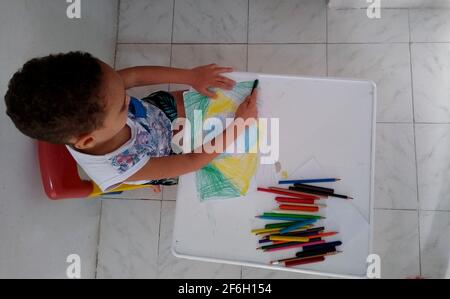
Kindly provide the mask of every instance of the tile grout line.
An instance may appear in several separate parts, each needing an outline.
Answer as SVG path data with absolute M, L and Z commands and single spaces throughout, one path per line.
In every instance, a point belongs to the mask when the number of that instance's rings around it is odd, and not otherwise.
M 328 41 L 329 43 L 328 34 L 328 6 L 327 3 L 325 8 L 326 14 L 326 26 L 325 30 L 326 34 L 325 45 L 325 51 L 326 57 L 325 55 L 326 65 L 326 74 L 327 78 L 329 76 L 328 59 Z
M 120 10 L 121 0 L 118 0 L 117 5 L 117 11 L 116 28 L 116 42 L 114 54 L 114 62 L 113 60 L 114 66 L 114 70 L 116 67 L 117 55 L 118 49 L 118 45 L 120 45 L 118 37 L 119 37 L 119 30 Z
M 178 45 L 247 45 L 245 44 L 254 45 L 304 45 L 327 44 L 334 44 L 338 45 L 342 44 L 347 45 L 374 45 L 407 44 L 411 43 L 414 44 L 450 44 L 450 41 L 446 42 L 407 42 L 409 41 L 401 42 L 329 42 L 323 41 L 325 42 L 250 42 L 246 43 L 242 42 L 229 42 L 225 43 L 215 42 L 173 42 L 173 44 Z M 169 44 L 169 42 L 119 42 L 116 44 L 123 45 L 135 45 L 133 44 L 142 45 L 158 45 Z
M 95 269 L 94 278 L 97 279 L 98 277 L 98 270 L 99 256 L 100 250 L 101 232 L 101 224 L 102 214 L 103 202 L 100 198 L 100 208 L 99 212 L 98 229 L 97 243 L 96 250 Z
M 162 185 L 160 205 L 159 218 L 158 237 L 156 264 L 156 278 L 160 277 L 159 276 L 159 271 L 160 253 L 161 235 L 162 217 L 162 213 L 164 198 L 165 189 Z M 176 0 L 173 0 L 172 15 L 172 25 L 171 36 L 170 49 L 169 66 L 172 67 L 173 59 L 172 61 L 173 51 L 173 42 L 175 15 L 175 10 Z M 170 85 L 169 83 L 168 89 L 171 90 Z
M 248 72 L 248 64 L 249 56 L 249 25 L 250 5 L 250 0 L 248 0 L 247 3 L 247 35 L 246 52 L 246 72 Z
M 160 241 L 161 235 L 161 231 L 162 217 L 163 201 L 160 201 L 159 221 L 158 234 L 158 238 L 157 243 L 158 241 L 157 248 L 156 266 L 156 278 L 158 277 L 159 273 L 159 257 L 160 247 L 161 239 Z
M 99 196 L 100 204 L 99 214 L 98 225 L 98 231 L 96 251 L 95 264 L 95 269 L 94 278 L 97 279 L 98 277 L 98 273 L 99 255 L 100 251 L 101 231 L 101 225 L 103 206 L 103 201 L 101 196 Z M 120 12 L 120 8 L 121 0 L 117 0 L 117 9 L 116 30 L 116 39 L 115 37 L 116 43 L 115 45 L 113 61 L 114 69 L 116 68 L 117 52 L 118 44 L 119 24 Z
M 411 31 L 411 26 L 410 9 L 407 9 L 408 14 L 409 44 L 410 66 L 411 93 L 412 107 L 413 130 L 414 150 L 414 154 L 416 177 L 416 192 L 417 208 L 417 212 L 418 228 L 417 226 L 418 234 L 418 241 L 419 249 L 418 247 L 419 261 L 419 275 L 422 275 L 422 261 L 421 252 L 420 219 L 420 210 L 419 189 L 418 174 L 417 151 L 416 129 L 415 118 L 415 113 L 414 92 L 413 73 L 412 54 Z
M 247 42 L 249 43 L 241 42 L 229 42 L 225 43 L 215 42 L 117 42 L 117 45 L 166 45 L 172 43 L 176 45 L 247 45 L 245 44 L 254 45 L 272 45 L 276 46 L 289 45 L 318 45 L 322 44 L 339 45 L 391 45 L 414 44 L 450 44 L 450 41 L 443 42 L 445 41 L 437 42 L 439 41 L 421 42 L 416 41 L 412 42 L 407 41 L 401 42 L 389 42 L 383 41 L 385 42 Z
M 174 18 L 175 10 L 176 0 L 173 0 L 172 15 L 172 25 L 171 32 L 170 49 L 169 66 L 170 67 L 172 67 L 173 58 L 172 60 L 173 52 L 173 44 L 174 26 L 174 22 L 175 22 Z M 169 92 L 171 89 L 171 85 L 170 82 L 167 87 Z M 164 200 L 163 196 L 164 194 L 163 192 L 162 196 L 162 200 Z

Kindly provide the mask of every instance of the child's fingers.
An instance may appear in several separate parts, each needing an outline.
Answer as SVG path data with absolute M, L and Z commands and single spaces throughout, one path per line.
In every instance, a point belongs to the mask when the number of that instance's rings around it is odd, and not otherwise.
M 222 73 L 233 72 L 233 68 L 231 67 L 217 67 L 215 70 L 217 74 Z
M 217 81 L 214 85 L 217 87 L 224 89 L 230 89 L 230 88 L 226 83 L 219 81 Z
M 218 75 L 217 80 L 225 83 L 231 87 L 235 87 L 233 86 L 237 83 L 235 81 L 228 78 L 224 76 L 219 76 Z
M 210 98 L 215 98 L 217 97 L 216 93 L 211 91 L 207 88 L 205 88 L 200 91 L 200 92 Z

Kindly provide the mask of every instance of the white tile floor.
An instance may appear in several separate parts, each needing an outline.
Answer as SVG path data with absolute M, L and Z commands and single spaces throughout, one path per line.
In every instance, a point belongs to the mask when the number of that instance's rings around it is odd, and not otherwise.
M 376 169 L 375 236 L 374 250 L 382 259 L 382 278 L 403 278 L 419 275 L 427 277 L 450 277 L 450 150 L 450 58 L 450 10 L 410 9 L 383 9 L 381 20 L 368 20 L 363 9 L 337 10 L 327 8 L 324 0 L 226 0 L 121 0 L 116 61 L 117 68 L 140 64 L 190 67 L 213 62 L 234 67 L 238 70 L 306 75 L 355 77 L 373 79 L 378 85 Z M 309 276 L 250 268 L 175 259 L 169 252 L 176 195 L 176 187 L 164 188 L 162 194 L 155 194 L 146 189 L 114 196 L 102 201 L 100 238 L 97 277 L 161 277 L 174 278 L 209 277 L 246 278 L 308 278 Z M 133 90 L 132 95 L 141 96 L 155 89 L 168 89 L 166 85 Z M 181 86 L 169 86 L 173 90 Z

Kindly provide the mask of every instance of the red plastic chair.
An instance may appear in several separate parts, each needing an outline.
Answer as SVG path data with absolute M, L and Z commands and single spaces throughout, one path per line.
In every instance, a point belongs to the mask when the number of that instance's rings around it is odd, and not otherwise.
M 123 184 L 107 193 L 103 193 L 99 187 L 92 181 L 88 180 L 82 180 L 79 176 L 76 162 L 63 144 L 53 144 L 42 141 L 37 141 L 38 145 L 38 154 L 40 170 L 43 185 L 45 192 L 49 199 L 54 200 L 58 200 L 72 198 L 78 198 L 95 197 L 104 194 L 115 194 L 127 190 L 149 187 L 151 185 L 133 185 Z

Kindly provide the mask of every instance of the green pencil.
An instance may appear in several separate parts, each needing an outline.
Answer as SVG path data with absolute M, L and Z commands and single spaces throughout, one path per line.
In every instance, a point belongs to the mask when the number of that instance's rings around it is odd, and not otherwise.
M 325 217 L 317 215 L 310 215 L 296 214 L 292 214 L 274 213 L 267 212 L 263 213 L 263 216 L 269 216 L 280 217 L 284 217 L 296 219 L 298 218 L 301 219 L 324 219 Z

